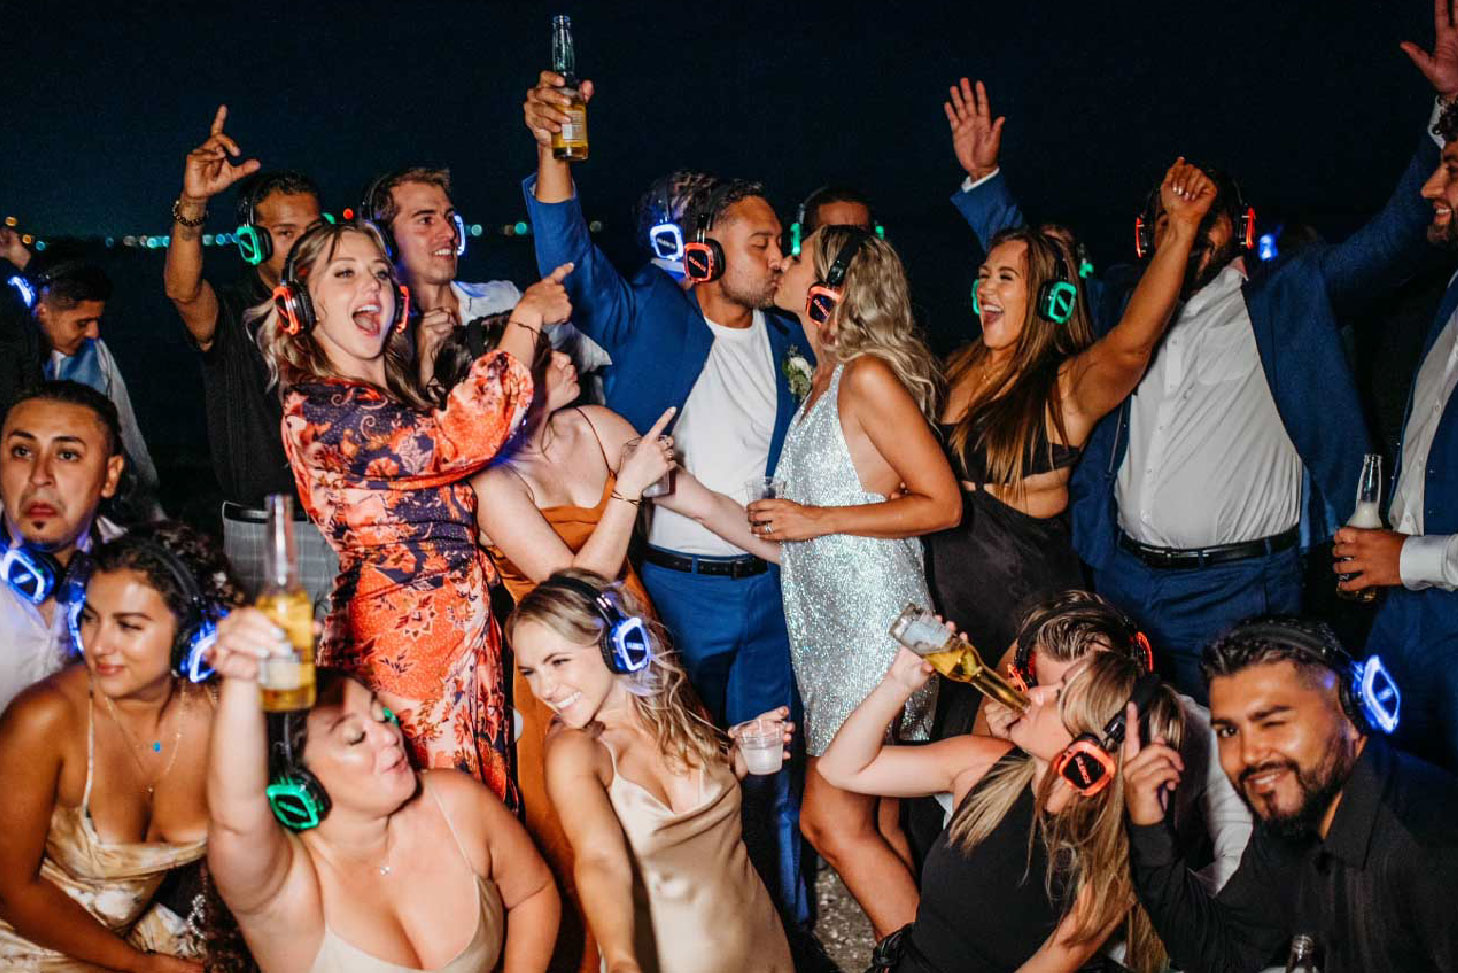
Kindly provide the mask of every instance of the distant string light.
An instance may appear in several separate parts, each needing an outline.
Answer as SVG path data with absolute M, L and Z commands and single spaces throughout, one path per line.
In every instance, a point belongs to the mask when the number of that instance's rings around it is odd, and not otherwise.
M 21 236 L 22 242 L 40 252 L 57 239 L 100 242 L 107 248 L 164 249 L 170 245 L 171 235 L 150 233 L 60 235 L 50 238 L 28 233 Z M 204 247 L 235 247 L 239 239 L 237 232 L 203 233 L 200 240 Z M 494 232 L 505 237 L 532 236 L 532 226 L 524 220 L 500 225 Z M 480 237 L 488 233 L 488 228 L 478 223 L 462 225 L 467 236 Z M 592 220 L 588 226 L 589 232 L 594 234 L 602 232 L 604 225 L 601 220 Z M 19 224 L 16 216 L 4 217 L 4 226 L 12 228 Z M 353 219 L 356 211 L 347 208 L 341 212 L 345 220 Z

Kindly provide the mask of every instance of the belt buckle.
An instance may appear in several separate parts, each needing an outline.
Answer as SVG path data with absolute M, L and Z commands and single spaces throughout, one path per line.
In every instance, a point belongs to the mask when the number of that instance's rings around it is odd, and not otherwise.
M 728 574 L 731 580 L 737 580 L 749 576 L 749 572 L 752 562 L 745 560 L 736 560 L 728 563 Z

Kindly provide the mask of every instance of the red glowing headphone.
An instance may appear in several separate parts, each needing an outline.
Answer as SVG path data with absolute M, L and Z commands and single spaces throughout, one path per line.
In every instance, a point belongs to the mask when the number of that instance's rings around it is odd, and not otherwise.
M 334 229 L 330 224 L 321 223 L 304 234 L 291 248 L 280 282 L 272 292 L 272 300 L 283 323 L 282 330 L 293 337 L 312 330 L 317 323 L 316 314 L 306 284 L 297 277 L 295 264 L 302 244 L 320 227 Z M 392 325 L 397 332 L 403 332 L 409 320 L 410 298 L 408 287 L 392 282 L 391 286 L 395 293 L 395 314 Z
M 723 186 L 709 193 L 704 209 L 698 214 L 694 239 L 684 245 L 682 258 L 686 277 L 694 283 L 707 283 L 722 278 L 726 268 L 726 257 L 720 242 L 707 237 L 707 232 L 713 228 L 715 212 L 723 195 Z
M 824 279 L 815 282 L 808 291 L 806 308 L 807 314 L 814 323 L 823 325 L 829 320 L 842 297 L 842 290 L 849 265 L 871 238 L 872 234 L 858 227 L 846 227 L 850 234 L 827 271 Z
M 1107 788 L 1114 778 L 1117 768 L 1115 756 L 1124 739 L 1127 728 L 1125 721 L 1127 703 L 1105 726 L 1101 734 L 1083 733 L 1054 759 L 1053 771 L 1071 786 L 1076 792 L 1085 797 L 1095 796 Z M 1129 699 L 1142 715 L 1163 683 L 1154 673 L 1145 673 L 1136 683 Z

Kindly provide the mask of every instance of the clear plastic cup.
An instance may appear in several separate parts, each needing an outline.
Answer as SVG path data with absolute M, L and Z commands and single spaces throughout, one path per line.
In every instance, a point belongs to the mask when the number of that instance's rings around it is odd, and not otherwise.
M 657 481 L 645 488 L 641 494 L 641 498 L 648 499 L 673 494 L 674 470 L 670 469 Z M 635 437 L 624 444 L 622 460 L 625 460 L 642 443 L 642 437 Z M 671 437 L 666 436 L 658 437 L 660 443 L 666 443 Z
M 738 745 L 749 773 L 753 775 L 771 775 L 779 772 L 783 763 L 784 741 L 784 724 L 777 720 L 756 719 L 741 725 L 737 738 Z
M 748 504 L 763 499 L 779 499 L 784 497 L 785 489 L 785 481 L 779 478 L 766 476 L 764 477 L 756 477 L 746 481 L 745 488 Z

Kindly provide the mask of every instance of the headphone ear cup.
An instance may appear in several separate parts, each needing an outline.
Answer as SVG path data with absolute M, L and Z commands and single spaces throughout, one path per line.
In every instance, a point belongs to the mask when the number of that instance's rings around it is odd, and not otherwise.
M 410 308 L 410 292 L 408 287 L 402 284 L 396 284 L 396 308 L 394 326 L 397 333 L 403 333 L 408 325 Z
M 981 278 L 975 278 L 971 288 L 972 305 L 972 309 L 975 314 L 980 316 L 980 303 L 978 293 L 981 281 Z
M 277 820 L 293 832 L 301 832 L 317 827 L 327 816 L 332 806 L 329 796 L 312 772 L 303 767 L 295 767 L 290 772 L 275 779 L 266 789 L 266 797 Z
M 1151 252 L 1153 243 L 1151 227 L 1147 224 L 1144 214 L 1136 216 L 1135 229 L 1135 245 L 1136 257 L 1142 260 Z

